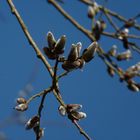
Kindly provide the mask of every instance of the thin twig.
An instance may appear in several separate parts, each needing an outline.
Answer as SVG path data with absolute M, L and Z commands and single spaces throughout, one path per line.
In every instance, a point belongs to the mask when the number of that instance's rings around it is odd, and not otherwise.
M 37 127 L 36 136 L 36 140 L 40 140 L 41 138 L 39 132 L 40 134 L 40 128 L 41 114 L 42 110 L 43 110 L 45 98 L 47 94 L 43 94 L 40 104 L 38 110 L 39 123 Z M 51 89 L 50 88 L 50 90 L 51 90 Z
M 120 30 L 119 29 L 110 16 L 111 15 L 107 15 L 109 14 L 104 10 L 104 12 L 103 12 L 108 20 L 109 22 L 116 31 Z
M 38 111 L 38 115 L 41 119 L 41 113 L 44 106 L 43 103 L 44 105 L 44 101 L 47 94 L 43 94 L 40 105 Z
M 57 93 L 60 99 L 62 100 L 61 93 L 60 95 L 58 82 L 57 73 L 59 61 L 57 60 L 60 58 L 56 58 L 56 60 L 54 68 L 54 74 L 52 82 L 53 91 L 54 89 Z
M 57 74 L 58 64 L 59 62 L 57 57 L 56 60 L 54 68 L 54 74 L 52 82 L 53 87 L 55 88 L 56 87 L 57 79 Z
M 77 128 L 79 130 L 80 134 L 84 135 L 87 140 L 91 140 L 91 139 L 88 135 L 82 128 L 78 123 L 76 120 L 74 121 L 73 122 L 73 123 Z
M 119 39 L 118 38 L 115 33 L 106 32 L 102 32 L 102 35 L 110 37 L 115 39 Z M 127 38 L 136 39 L 140 39 L 140 36 L 138 36 L 133 34 L 129 34 L 128 33 Z
M 48 93 L 51 92 L 52 88 L 53 87 L 50 87 L 34 95 L 27 100 L 27 104 L 28 104 L 34 99 Z
M 66 71 L 64 72 L 57 77 L 57 79 L 59 79 L 67 75 L 70 71 Z

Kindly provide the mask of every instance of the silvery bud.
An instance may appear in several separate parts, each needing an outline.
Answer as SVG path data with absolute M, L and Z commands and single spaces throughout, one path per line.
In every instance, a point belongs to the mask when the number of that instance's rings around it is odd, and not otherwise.
M 127 85 L 128 89 L 133 90 L 131 91 L 138 92 L 140 90 L 139 87 L 138 87 L 134 84 L 132 83 Z
M 18 99 L 16 100 L 18 104 L 23 104 L 21 103 L 25 104 L 27 101 L 26 102 L 25 98 L 21 97 L 20 98 L 16 98 Z
M 123 31 L 123 32 L 125 35 L 126 37 L 128 35 L 129 31 L 128 27 L 127 29 L 126 27 Z
M 140 83 L 135 83 L 135 84 L 139 89 L 140 91 Z
M 84 62 L 89 62 L 91 59 L 92 61 L 92 59 L 94 56 L 96 52 L 98 45 L 98 43 L 96 42 L 92 42 L 94 43 L 90 44 L 88 48 L 83 51 L 82 58 L 86 61 Z
M 113 68 L 109 67 L 107 67 L 107 71 L 110 76 L 113 77 L 115 74 L 115 72 Z
M 18 105 L 14 108 L 18 111 L 26 111 L 28 109 L 28 105 L 25 103 L 26 104 L 23 103 Z
M 72 112 L 71 113 L 72 119 L 79 121 L 80 120 L 87 117 L 86 113 L 82 112 L 78 112 L 74 111 Z
M 122 41 L 122 39 L 127 37 L 129 32 L 129 30 L 130 29 L 126 28 L 122 30 L 119 35 L 119 39 L 121 39 Z
M 67 60 L 72 62 L 76 60 L 78 57 L 78 53 L 77 46 L 74 44 L 73 43 L 70 51 L 70 52 L 68 56 L 68 59 Z
M 121 53 L 116 56 L 116 57 L 118 61 L 125 60 L 130 60 L 128 59 L 132 58 L 132 54 L 130 50 L 128 50 L 126 51 Z
M 60 40 L 59 38 L 55 45 L 54 53 L 59 54 L 65 53 L 64 52 L 64 51 L 66 40 L 66 36 L 65 35 L 61 36 Z
M 38 116 L 33 116 L 35 117 L 30 118 L 27 122 L 25 126 L 26 130 L 32 129 L 33 128 L 39 125 L 39 122 L 40 120 Z
M 67 104 L 67 108 L 68 112 L 77 111 L 81 109 L 82 107 L 82 105 L 78 104 Z
M 125 71 L 128 73 L 133 72 L 131 71 L 136 71 L 136 65 L 134 65 L 130 67 Z
M 88 17 L 90 18 L 94 18 L 94 17 L 99 11 L 99 7 L 97 3 L 95 2 L 94 1 L 93 6 L 89 6 L 88 9 Z
M 91 6 L 89 6 L 88 9 L 88 17 L 92 19 L 96 14 L 96 13 L 95 9 Z
M 93 6 L 96 10 L 99 10 L 99 6 L 97 2 L 95 2 L 94 1 Z
M 124 75 L 125 80 L 131 79 L 132 78 L 138 75 L 138 72 L 136 71 L 128 71 L 130 72 L 125 72 Z
M 115 57 L 117 53 L 117 47 L 118 46 L 114 45 L 112 47 L 108 52 L 109 55 Z
M 104 30 L 106 28 L 106 24 L 103 20 L 99 21 L 101 20 L 97 20 L 94 27 L 93 28 L 93 34 L 98 42 L 99 38 L 100 40 L 101 34 Z
M 135 69 L 138 71 L 140 71 L 140 62 L 136 64 Z
M 58 109 L 60 114 L 63 116 L 67 115 L 66 114 L 66 110 L 64 106 L 60 105 Z
M 54 33 L 48 32 L 47 37 L 48 44 L 49 48 L 54 49 L 54 47 L 56 43 L 56 41 L 53 34 Z
M 40 128 L 39 131 L 39 135 L 38 133 L 40 139 L 41 138 L 44 136 L 44 128 Z
M 138 64 L 133 65 L 126 70 L 126 72 L 139 71 L 140 71 L 140 62 L 136 63 Z
M 38 126 L 34 127 L 33 128 L 34 132 L 36 133 L 37 139 L 39 139 L 43 137 L 44 135 L 44 128 L 41 128 Z
M 82 43 L 80 42 L 79 41 L 76 45 L 78 56 L 79 58 L 80 56 L 80 52 L 82 47 Z
M 127 22 L 126 20 L 125 27 L 128 28 L 129 28 L 135 25 L 136 21 L 134 19 L 130 18 Z

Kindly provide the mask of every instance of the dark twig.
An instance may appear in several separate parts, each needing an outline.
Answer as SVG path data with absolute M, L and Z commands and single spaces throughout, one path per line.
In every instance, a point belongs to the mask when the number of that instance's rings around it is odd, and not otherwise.
M 57 60 L 60 58 L 56 58 L 56 60 L 54 68 L 54 74 L 52 82 L 53 91 L 54 89 L 58 95 L 60 99 L 62 99 L 61 95 L 59 91 L 59 87 L 58 82 L 57 73 L 59 61 Z
M 51 86 L 50 88 L 48 88 L 34 95 L 27 100 L 27 104 L 28 104 L 34 99 L 37 97 L 43 96 L 43 95 L 48 93 L 52 90 Z
M 41 91 L 40 94 L 42 94 L 44 92 L 44 93 L 41 100 L 38 110 L 39 124 L 37 128 L 36 136 L 36 140 L 40 140 L 41 137 L 40 137 L 39 133 L 40 127 L 41 113 L 43 109 L 44 105 L 45 98 L 47 94 L 48 93 L 53 90 L 51 89 L 53 88 L 48 88 L 48 89 L 43 91 L 42 93 Z

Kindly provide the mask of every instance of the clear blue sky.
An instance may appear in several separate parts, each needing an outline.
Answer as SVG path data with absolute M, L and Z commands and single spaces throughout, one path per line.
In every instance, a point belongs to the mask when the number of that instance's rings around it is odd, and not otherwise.
M 79 122 L 81 125 L 93 139 L 100 140 L 140 140 L 140 98 L 139 93 L 134 93 L 128 90 L 124 84 L 120 83 L 117 75 L 113 78 L 109 77 L 106 71 L 106 67 L 102 61 L 96 56 L 94 60 L 85 66 L 83 71 L 78 70 L 72 73 L 60 81 L 60 88 L 64 99 L 66 103 L 78 103 L 83 105 L 82 111 L 87 112 L 87 118 Z M 33 140 L 35 139 L 34 135 L 32 131 L 26 131 L 23 124 L 19 125 L 17 121 L 12 123 L 8 122 L 6 126 L 2 127 L 4 120 L 8 119 L 13 113 L 13 109 L 15 102 L 15 100 L 18 96 L 20 91 L 24 88 L 34 71 L 35 71 L 35 75 L 34 79 L 31 83 L 33 87 L 32 95 L 46 88 L 50 85 L 50 78 L 43 64 L 37 59 L 33 50 L 29 45 L 15 17 L 11 13 L 9 6 L 5 0 L 0 0 L 0 76 L 0 131 L 5 133 L 9 140 L 16 140 L 20 139 Z M 41 50 L 47 44 L 46 39 L 46 35 L 48 31 L 52 31 L 55 34 L 56 38 L 64 34 L 67 36 L 66 51 L 67 55 L 72 43 L 82 42 L 84 49 L 91 43 L 87 38 L 62 16 L 58 12 L 55 8 L 47 3 L 46 0 L 30 0 L 26 1 L 22 0 L 13 0 L 16 6 L 23 18 L 28 28 Z M 72 140 L 70 139 L 80 140 L 84 139 L 77 130 L 66 117 L 61 117 L 57 110 L 58 104 L 54 96 L 50 94 L 46 97 L 45 107 L 43 111 L 42 125 L 45 129 L 45 137 L 41 140 L 65 140 L 63 139 Z M 118 1 L 110 0 L 106 6 L 128 18 L 134 16 L 139 12 L 140 0 L 133 0 Z M 90 30 L 91 21 L 86 17 L 87 7 L 75 0 L 65 0 L 64 8 L 76 19 L 84 26 Z M 28 111 L 26 113 L 26 120 L 36 114 L 40 98 L 38 98 L 30 104 Z M 115 42 L 108 38 L 104 38 L 101 42 L 102 46 L 107 51 Z M 126 67 L 139 61 L 140 56 L 135 54 L 133 62 L 120 63 L 121 66 Z M 121 43 L 118 43 L 120 51 L 122 47 Z M 100 5 L 103 1 L 99 0 Z M 16 118 L 17 114 L 13 117 Z

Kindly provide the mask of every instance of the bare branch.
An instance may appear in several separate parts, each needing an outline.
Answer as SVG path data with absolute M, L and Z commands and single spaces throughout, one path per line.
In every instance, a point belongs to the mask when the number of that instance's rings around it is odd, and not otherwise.
M 78 123 L 77 121 L 73 121 L 73 123 L 77 128 L 79 130 L 80 134 L 84 135 L 87 140 L 91 140 L 91 139 L 88 135 L 82 128 Z
M 48 88 L 34 95 L 27 100 L 27 104 L 28 104 L 34 99 L 48 93 L 52 90 L 51 86 L 50 88 Z

